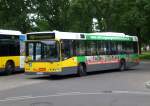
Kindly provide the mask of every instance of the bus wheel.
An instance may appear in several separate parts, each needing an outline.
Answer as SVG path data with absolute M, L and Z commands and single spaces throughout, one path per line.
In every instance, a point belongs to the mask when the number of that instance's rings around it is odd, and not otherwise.
M 121 71 L 125 71 L 126 69 L 126 64 L 125 60 L 121 60 L 120 63 L 119 70 Z
M 7 75 L 9 75 L 15 70 L 15 66 L 13 62 L 7 62 L 5 66 L 5 72 L 3 72 Z
M 86 76 L 87 75 L 86 68 L 84 65 L 80 64 L 79 63 L 78 69 L 78 73 L 77 73 L 79 77 L 84 76 Z

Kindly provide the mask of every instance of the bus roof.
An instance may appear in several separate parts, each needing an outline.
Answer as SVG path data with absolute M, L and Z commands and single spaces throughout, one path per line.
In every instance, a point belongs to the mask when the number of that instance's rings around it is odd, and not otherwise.
M 101 40 L 99 39 L 106 40 L 119 40 L 123 41 L 121 40 L 129 41 L 127 40 L 132 41 L 138 41 L 138 38 L 136 36 L 132 36 L 126 35 L 123 33 L 112 32 L 108 32 L 92 33 L 81 33 L 67 32 L 51 31 L 47 31 L 43 32 L 35 32 L 27 33 L 27 35 L 46 34 L 52 34 L 48 36 L 55 36 L 55 39 L 76 39 L 91 40 L 89 39 L 97 40 Z
M 32 34 L 44 34 L 47 33 L 45 34 L 50 33 L 55 33 L 51 31 L 44 31 L 42 32 L 34 32 L 26 33 L 27 35 Z
M 36 35 L 40 34 L 38 35 L 42 34 L 54 34 L 56 39 L 81 39 L 80 36 L 82 33 L 66 32 L 52 31 L 46 31 L 42 32 L 35 32 L 27 33 L 27 37 L 29 35 L 35 35 L 38 34 Z M 49 35 L 51 36 L 53 35 Z
M 4 30 L 0 29 L 0 34 L 7 35 L 21 35 L 23 34 L 19 31 L 11 30 Z
M 102 36 L 127 36 L 123 33 L 111 32 L 101 32 L 99 33 L 89 33 L 89 34 Z

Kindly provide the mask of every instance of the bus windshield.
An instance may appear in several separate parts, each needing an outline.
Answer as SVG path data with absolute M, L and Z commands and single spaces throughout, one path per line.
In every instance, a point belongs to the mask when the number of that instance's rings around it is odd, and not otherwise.
M 29 61 L 59 61 L 59 45 L 57 41 L 49 40 L 48 41 L 32 42 L 27 42 L 26 49 L 26 53 L 29 58 L 30 58 Z

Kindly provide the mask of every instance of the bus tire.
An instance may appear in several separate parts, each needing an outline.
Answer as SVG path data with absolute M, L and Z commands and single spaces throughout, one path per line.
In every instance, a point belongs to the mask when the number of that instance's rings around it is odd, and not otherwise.
M 119 69 L 121 71 L 125 71 L 126 69 L 126 64 L 125 60 L 121 60 L 120 62 Z
M 79 64 L 78 68 L 78 72 L 77 73 L 79 77 L 84 76 L 88 75 L 87 74 L 86 70 L 86 66 L 82 64 Z
M 5 75 L 9 75 L 13 73 L 15 69 L 15 65 L 12 61 L 8 61 L 5 66 L 5 73 L 4 71 Z

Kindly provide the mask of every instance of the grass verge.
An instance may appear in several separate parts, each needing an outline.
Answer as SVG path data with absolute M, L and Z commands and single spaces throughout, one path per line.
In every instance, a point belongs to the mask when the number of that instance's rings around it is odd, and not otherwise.
M 142 52 L 142 54 L 138 57 L 142 60 L 150 60 L 150 51 L 148 52 Z

